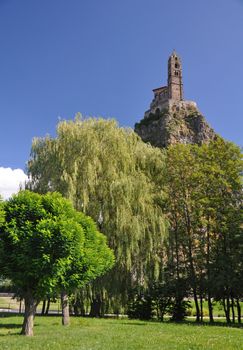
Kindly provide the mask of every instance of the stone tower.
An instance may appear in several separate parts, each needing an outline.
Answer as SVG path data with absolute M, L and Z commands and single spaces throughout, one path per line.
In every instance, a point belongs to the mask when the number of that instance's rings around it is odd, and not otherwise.
M 182 74 L 182 70 L 181 59 L 180 58 L 174 50 L 173 52 L 169 58 L 168 63 L 168 98 L 171 99 L 175 101 L 182 101 L 183 99 L 183 91 Z
M 172 144 L 178 143 L 189 144 L 200 144 L 207 143 L 211 140 L 214 140 L 218 137 L 214 131 L 209 125 L 197 107 L 197 105 L 194 101 L 184 100 L 183 94 L 182 71 L 181 59 L 174 50 L 168 60 L 168 82 L 167 86 L 163 86 L 153 89 L 154 96 L 149 109 L 144 113 L 144 118 L 135 124 L 135 132 L 141 137 L 144 142 L 148 142 L 152 145 L 158 147 L 166 147 Z
M 182 72 L 182 67 L 181 60 L 178 54 L 174 51 L 169 57 L 168 62 L 168 67 L 167 86 L 163 86 L 153 89 L 154 97 L 150 105 L 150 109 L 145 112 L 144 118 L 148 118 L 151 113 L 161 112 L 165 109 L 171 109 L 174 104 L 186 105 L 191 104 L 196 108 L 196 103 L 192 101 L 184 101 L 183 91 Z

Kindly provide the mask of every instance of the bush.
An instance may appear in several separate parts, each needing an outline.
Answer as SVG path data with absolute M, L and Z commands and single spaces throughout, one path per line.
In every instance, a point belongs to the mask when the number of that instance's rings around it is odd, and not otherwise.
M 130 301 L 128 305 L 128 309 L 127 313 L 129 318 L 132 319 L 149 320 L 153 318 L 154 314 L 154 305 L 153 301 L 151 297 L 147 295 L 143 295 L 138 293 L 135 293 L 130 299 Z
M 171 320 L 174 321 L 179 322 L 184 320 L 187 315 L 188 311 L 188 308 L 192 308 L 191 307 L 190 301 L 178 299 L 173 301 L 171 308 L 170 313 L 172 317 Z

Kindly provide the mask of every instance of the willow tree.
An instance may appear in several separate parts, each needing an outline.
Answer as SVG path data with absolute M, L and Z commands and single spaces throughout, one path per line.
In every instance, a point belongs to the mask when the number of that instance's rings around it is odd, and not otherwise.
M 145 285 L 149 280 L 158 278 L 161 270 L 162 252 L 162 245 L 165 229 L 165 220 L 161 209 L 162 189 L 158 185 L 161 181 L 164 158 L 162 151 L 144 143 L 140 139 L 131 129 L 120 128 L 115 120 L 108 120 L 91 118 L 83 120 L 78 116 L 74 121 L 62 121 L 58 124 L 56 138 L 47 137 L 33 139 L 31 155 L 28 165 L 28 172 L 31 178 L 28 186 L 37 192 L 58 191 L 71 200 L 76 208 L 91 216 L 97 223 L 102 231 L 107 235 L 109 244 L 115 252 L 116 264 L 113 270 L 93 286 L 89 293 L 98 310 L 92 310 L 94 314 L 99 313 L 100 305 L 104 298 L 112 303 L 121 305 L 126 298 L 128 290 L 135 285 Z

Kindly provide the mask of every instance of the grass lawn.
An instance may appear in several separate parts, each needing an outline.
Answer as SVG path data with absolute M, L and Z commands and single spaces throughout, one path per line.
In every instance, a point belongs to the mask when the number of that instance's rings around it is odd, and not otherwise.
M 0 349 L 3 350 L 59 350 L 63 349 L 68 350 L 139 350 L 147 349 L 152 350 L 197 350 L 201 349 L 210 350 L 210 349 L 239 350 L 243 350 L 243 329 L 223 326 L 197 325 L 190 323 L 181 324 L 150 322 L 145 322 L 134 320 L 119 319 L 121 320 L 108 319 L 71 318 L 72 325 L 68 327 L 61 326 L 61 317 L 43 317 L 37 316 L 35 319 L 34 337 L 30 338 L 18 335 L 20 331 L 22 321 L 22 317 L 17 316 L 5 317 L 0 317 Z
M 19 308 L 19 304 L 16 299 L 12 299 L 11 297 L 0 297 L 0 308 L 8 308 L 13 309 L 11 308 L 17 309 Z
M 225 314 L 223 309 L 223 305 L 220 304 L 220 302 L 217 302 L 213 301 L 213 311 L 214 317 L 225 317 Z M 192 308 L 188 310 L 188 315 L 193 316 L 197 315 L 196 314 L 196 309 L 195 304 L 192 300 L 191 304 Z M 204 301 L 203 304 L 203 313 L 205 317 L 208 317 L 209 313 L 208 310 L 208 306 L 207 301 Z M 238 308 L 234 307 L 236 318 L 237 316 L 237 309 Z M 242 309 L 243 307 L 243 302 L 240 302 L 241 306 Z M 243 350 L 243 347 L 242 348 Z
M 14 299 L 11 297 L 1 297 L 0 295 L 0 309 L 9 309 L 18 311 L 19 310 L 20 302 L 16 300 L 18 299 Z M 60 300 L 59 299 L 56 303 L 52 302 L 51 301 L 50 306 L 49 310 L 52 311 L 61 312 Z M 40 312 L 42 309 L 42 302 L 40 302 L 37 309 Z M 24 306 L 24 302 L 22 302 L 22 310 Z

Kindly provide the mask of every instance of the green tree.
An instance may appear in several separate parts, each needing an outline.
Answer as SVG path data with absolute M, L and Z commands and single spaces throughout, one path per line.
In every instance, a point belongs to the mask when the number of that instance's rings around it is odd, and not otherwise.
M 241 225 L 242 219 L 242 156 L 239 148 L 233 144 L 220 139 L 203 146 L 191 145 L 176 145 L 169 148 L 167 153 L 166 172 L 167 209 L 170 226 L 166 257 L 168 266 L 178 281 L 182 277 L 187 278 L 192 290 L 197 313 L 197 322 L 203 319 L 202 306 L 203 298 L 207 296 L 210 320 L 213 321 L 213 314 L 212 297 L 222 300 L 225 307 L 227 321 L 230 322 L 230 306 L 234 313 L 233 305 L 236 300 L 239 315 L 240 311 L 239 299 L 241 294 L 239 286 L 241 282 L 242 266 L 242 246 L 243 234 Z
M 162 151 L 145 144 L 141 140 L 132 130 L 118 127 L 116 121 L 90 118 L 85 120 L 76 117 L 75 121 L 63 121 L 58 124 L 56 138 L 47 137 L 34 139 L 32 146 L 31 157 L 28 164 L 28 171 L 32 181 L 27 185 L 36 191 L 43 193 L 47 191 L 58 191 L 71 200 L 76 209 L 82 210 L 96 221 L 100 228 L 107 236 L 109 245 L 115 250 L 116 264 L 113 270 L 107 275 L 97 280 L 89 291 L 89 296 L 93 301 L 91 310 L 94 315 L 100 313 L 104 299 L 115 307 L 126 303 L 128 292 L 132 287 L 141 284 L 147 284 L 150 279 L 159 278 L 161 271 L 162 251 L 164 234 L 166 230 L 166 223 L 160 203 L 163 193 L 160 180 L 164 164 L 164 156 Z
M 169 245 L 167 250 L 168 266 L 173 269 L 174 278 L 178 281 L 178 299 L 177 304 L 183 303 L 183 297 L 186 295 L 181 295 L 179 286 L 182 280 L 189 279 L 197 312 L 197 321 L 200 321 L 200 311 L 198 297 L 198 268 L 197 263 L 198 259 L 198 247 L 200 220 L 199 209 L 197 205 L 197 200 L 199 191 L 197 178 L 198 178 L 198 164 L 191 146 L 185 145 L 176 145 L 169 148 L 167 154 L 166 166 L 167 196 L 167 206 L 168 216 L 170 220 L 170 228 Z
M 202 189 L 200 201 L 202 205 L 204 214 L 206 238 L 206 277 L 210 319 L 212 319 L 210 301 L 212 293 L 216 298 L 221 299 L 224 306 L 227 321 L 230 322 L 230 306 L 231 308 L 234 321 L 234 306 L 235 300 L 238 307 L 238 313 L 240 313 L 240 307 L 239 300 L 242 296 L 242 287 L 240 275 L 242 274 L 243 234 L 241 225 L 242 221 L 242 178 L 243 164 L 241 150 L 237 146 L 232 143 L 220 139 L 216 142 L 211 143 L 207 146 L 202 146 L 198 151 L 201 170 L 201 176 L 200 180 Z
M 92 220 L 74 209 L 70 202 L 57 193 L 42 195 L 28 191 L 22 191 L 4 203 L 5 221 L 0 227 L 0 244 L 1 248 L 0 267 L 3 275 L 11 280 L 19 296 L 25 300 L 25 314 L 22 329 L 22 335 L 33 335 L 33 323 L 37 305 L 39 301 L 58 292 L 62 294 L 63 312 L 63 324 L 68 324 L 69 320 L 67 295 L 71 292 L 107 270 L 113 265 L 113 254 L 107 246 L 105 237 L 97 231 L 96 227 Z

